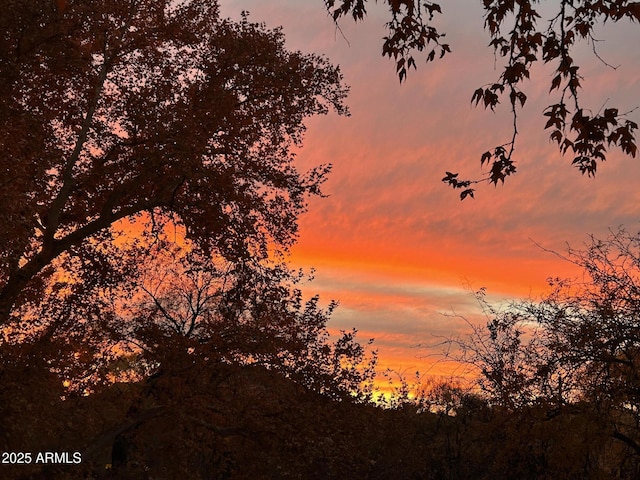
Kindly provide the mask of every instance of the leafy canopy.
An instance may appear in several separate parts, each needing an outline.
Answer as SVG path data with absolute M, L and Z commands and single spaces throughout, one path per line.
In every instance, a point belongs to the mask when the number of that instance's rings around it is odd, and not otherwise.
M 490 169 L 480 179 L 461 180 L 458 173 L 447 172 L 442 181 L 460 192 L 460 198 L 474 197 L 473 184 L 486 182 L 496 185 L 516 172 L 515 149 L 518 132 L 518 113 L 525 105 L 527 96 L 522 85 L 529 77 L 533 64 L 540 61 L 555 65 L 549 92 L 555 96 L 551 104 L 544 111 L 551 140 L 557 144 L 562 154 L 571 153 L 573 163 L 582 174 L 595 175 L 598 163 L 606 160 L 607 147 L 618 147 L 625 154 L 635 157 L 637 153 L 636 131 L 639 125 L 628 117 L 629 112 L 616 107 L 602 108 L 594 113 L 582 104 L 579 96 L 583 78 L 580 67 L 574 60 L 573 50 L 580 41 L 588 41 L 593 47 L 594 56 L 611 68 L 598 54 L 593 30 L 600 23 L 628 20 L 635 22 L 640 21 L 640 2 L 621 0 L 588 1 L 562 0 L 553 6 L 553 14 L 548 18 L 541 18 L 538 6 L 542 2 L 534 0 L 483 0 L 485 27 L 490 37 L 489 45 L 503 61 L 502 71 L 494 82 L 479 87 L 473 92 L 471 103 L 493 110 L 506 98 L 513 117 L 512 135 L 508 141 L 483 153 L 480 158 L 481 168 L 486 164 Z M 426 52 L 426 61 L 431 62 L 452 52 L 445 40 L 445 34 L 434 27 L 434 18 L 443 11 L 439 3 L 413 0 L 384 0 L 390 11 L 390 19 L 387 23 L 388 34 L 384 38 L 382 54 L 394 60 L 400 81 L 405 80 L 409 70 L 416 67 L 415 52 Z M 349 13 L 356 21 L 365 19 L 367 0 L 324 0 L 325 6 L 336 22 Z
M 318 194 L 329 164 L 304 173 L 297 171 L 289 147 L 302 141 L 305 118 L 333 110 L 346 115 L 343 102 L 347 92 L 339 71 L 323 58 L 285 50 L 282 32 L 249 22 L 246 16 L 238 23 L 220 18 L 217 1 L 197 0 L 183 2 L 140 0 L 75 1 L 21 0 L 0 12 L 0 183 L 0 324 L 4 323 L 24 305 L 37 303 L 54 271 L 53 262 L 65 253 L 79 260 L 78 266 L 107 282 L 110 273 L 97 268 L 94 252 L 114 241 L 112 226 L 123 219 L 164 214 L 185 228 L 187 238 L 207 255 L 217 253 L 228 260 L 251 262 L 266 258 L 269 249 L 285 250 L 295 240 L 298 216 L 304 209 L 307 195 Z

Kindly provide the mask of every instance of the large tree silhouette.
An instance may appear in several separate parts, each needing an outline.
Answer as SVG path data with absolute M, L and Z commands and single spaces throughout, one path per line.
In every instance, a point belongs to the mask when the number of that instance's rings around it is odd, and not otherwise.
M 302 141 L 305 117 L 327 113 L 330 108 L 346 114 L 343 102 L 346 93 L 339 71 L 322 58 L 285 50 L 282 32 L 252 23 L 245 17 L 239 24 L 219 19 L 217 1 L 162 2 L 144 0 L 93 2 L 17 1 L 0 13 L 0 115 L 2 123 L 0 145 L 2 167 L 0 201 L 0 324 L 5 324 L 22 306 L 39 300 L 55 268 L 54 263 L 65 255 L 77 259 L 77 269 L 91 268 L 93 276 L 109 277 L 90 260 L 99 249 L 113 240 L 111 227 L 121 219 L 164 213 L 185 227 L 186 237 L 208 253 L 216 251 L 229 260 L 264 259 L 269 248 L 286 249 L 295 238 L 298 214 L 304 209 L 308 194 L 316 194 L 329 168 L 326 164 L 304 174 L 296 170 L 289 147 Z
M 281 31 L 250 22 L 246 15 L 237 23 L 219 18 L 217 1 L 84 1 L 20 0 L 0 10 L 0 247 L 0 364 L 2 416 L 0 442 L 2 450 L 78 451 L 84 464 L 66 467 L 37 464 L 11 466 L 7 476 L 70 478 L 85 474 L 102 478 L 145 478 L 149 475 L 225 476 L 229 454 L 252 460 L 251 468 L 261 468 L 265 458 L 277 458 L 267 448 L 275 435 L 282 446 L 294 438 L 302 445 L 311 432 L 295 426 L 319 421 L 302 406 L 338 400 L 367 400 L 375 361 L 355 339 L 353 331 L 331 339 L 325 325 L 333 308 L 321 309 L 317 296 L 305 301 L 296 283 L 303 277 L 285 267 L 282 256 L 296 239 L 298 218 L 310 195 L 319 195 L 329 164 L 304 173 L 296 170 L 291 147 L 301 144 L 306 117 L 330 112 L 348 114 L 343 102 L 347 92 L 339 71 L 321 57 L 286 50 Z M 265 452 L 256 463 L 250 456 L 259 450 Z M 316 454 L 310 449 L 304 462 L 311 462 Z
M 635 134 L 638 125 L 628 117 L 629 109 L 638 105 L 627 106 L 627 110 L 612 106 L 592 111 L 580 101 L 580 91 L 583 78 L 580 66 L 575 62 L 573 51 L 580 41 L 589 42 L 597 59 L 612 69 L 597 53 L 597 40 L 594 30 L 605 22 L 640 21 L 640 3 L 626 0 L 587 1 L 563 0 L 554 5 L 549 16 L 543 19 L 539 2 L 532 0 L 483 0 L 484 24 L 490 38 L 489 45 L 503 62 L 500 75 L 494 82 L 481 86 L 473 92 L 471 103 L 493 110 L 505 99 L 512 113 L 513 121 L 512 135 L 504 144 L 492 148 L 482 154 L 480 160 L 481 166 L 488 165 L 490 169 L 479 179 L 461 180 L 458 173 L 446 172 L 443 182 L 460 191 L 461 199 L 474 196 L 474 184 L 486 182 L 496 185 L 517 171 L 514 153 L 518 131 L 518 113 L 525 105 L 527 98 L 523 85 L 530 77 L 530 72 L 535 62 L 551 63 L 556 67 L 548 91 L 557 95 L 544 111 L 551 140 L 557 143 L 562 154 L 571 153 L 573 164 L 584 174 L 595 175 L 598 163 L 606 160 L 607 148 L 613 146 L 633 157 L 638 153 Z M 437 15 L 444 13 L 439 3 L 414 0 L 384 0 L 389 8 L 388 34 L 384 38 L 382 54 L 393 59 L 401 82 L 405 79 L 409 70 L 416 67 L 416 58 L 421 52 L 429 63 L 448 54 L 452 51 L 445 40 L 445 33 L 436 29 Z M 325 6 L 336 22 L 343 16 L 350 15 L 357 21 L 365 19 L 368 0 L 324 0 Z

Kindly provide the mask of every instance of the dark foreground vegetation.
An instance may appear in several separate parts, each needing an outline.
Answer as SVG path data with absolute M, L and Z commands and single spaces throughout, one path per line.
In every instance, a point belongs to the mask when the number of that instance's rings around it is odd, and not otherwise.
M 547 298 L 495 308 L 485 302 L 481 292 L 477 295 L 487 317 L 486 325 L 476 325 L 469 336 L 450 340 L 457 359 L 473 365 L 479 376 L 473 388 L 454 382 L 433 382 L 412 388 L 400 384 L 391 398 L 380 399 L 373 388 L 375 354 L 357 342 L 353 331 L 332 342 L 326 335 L 325 325 L 329 312 L 317 308 L 315 298 L 289 317 L 303 343 L 278 343 L 285 335 L 262 333 L 258 344 L 248 340 L 259 338 L 250 321 L 234 332 L 225 324 L 202 324 L 199 335 L 185 335 L 166 322 L 182 308 L 175 297 L 158 296 L 145 305 L 152 309 L 134 335 L 138 350 L 110 357 L 102 374 L 94 370 L 91 382 L 87 372 L 96 365 L 95 357 L 74 354 L 75 362 L 54 362 L 63 354 L 63 342 L 55 337 L 3 347 L 0 433 L 3 451 L 82 452 L 82 463 L 67 465 L 2 465 L 7 478 L 153 478 L 484 479 L 636 479 L 640 474 L 640 386 L 638 345 L 640 304 L 639 261 L 640 237 L 620 230 L 604 241 L 594 239 L 585 251 L 570 251 L 568 259 L 584 267 L 586 282 L 557 282 Z
M 500 406 L 491 406 L 476 396 L 462 394 L 450 414 L 420 412 L 409 402 L 391 410 L 347 401 L 339 402 L 311 392 L 261 367 L 218 366 L 207 371 L 178 369 L 137 384 L 115 384 L 97 394 L 60 401 L 60 384 L 56 378 L 44 379 L 30 367 L 22 366 L 19 371 L 21 388 L 4 382 L 3 405 L 12 405 L 2 418 L 3 451 L 24 450 L 27 444 L 30 451 L 83 452 L 83 462 L 78 465 L 3 465 L 3 478 L 226 479 L 262 478 L 355 479 L 637 479 L 639 452 L 616 436 L 618 424 L 633 422 L 633 414 L 603 415 L 596 405 L 582 402 L 555 408 L 544 404 L 509 410 Z M 37 380 L 41 390 L 31 390 Z M 28 374 L 29 388 L 23 385 Z

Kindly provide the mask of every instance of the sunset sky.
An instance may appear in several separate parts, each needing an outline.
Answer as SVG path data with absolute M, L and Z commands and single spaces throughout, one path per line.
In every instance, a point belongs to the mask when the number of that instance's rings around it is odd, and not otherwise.
M 292 265 L 316 269 L 315 280 L 305 288 L 324 300 L 337 299 L 341 303 L 329 326 L 335 329 L 357 327 L 362 340 L 374 337 L 382 366 L 409 372 L 417 369 L 434 374 L 447 373 L 444 363 L 434 364 L 439 348 L 415 348 L 419 344 L 435 345 L 441 337 L 463 331 L 464 322 L 444 314 L 473 314 L 477 308 L 468 288 L 486 287 L 491 300 L 537 297 L 545 291 L 547 276 L 574 277 L 579 273 L 568 264 L 535 246 L 534 241 L 549 249 L 565 252 L 567 243 L 579 248 L 591 233 L 604 238 L 609 228 L 625 225 L 629 231 L 640 231 L 640 161 L 611 150 L 607 163 L 600 165 L 595 179 L 582 176 L 548 139 L 542 110 L 556 98 L 547 96 L 552 76 L 549 66 L 537 65 L 525 90 L 529 100 L 520 116 L 516 155 L 518 174 L 496 188 L 480 184 L 474 200 L 459 201 L 458 194 L 440 182 L 446 170 L 460 173 L 463 178 L 480 177 L 480 154 L 511 139 L 509 108 L 504 106 L 493 113 L 469 104 L 474 89 L 496 80 L 500 73 L 500 58 L 496 67 L 478 0 L 442 0 L 443 15 L 435 23 L 445 33 L 454 53 L 427 66 L 421 60 L 406 82 L 399 86 L 393 63 L 380 55 L 387 13 L 385 7 L 371 2 L 366 22 L 357 24 L 345 17 L 338 33 L 319 0 L 222 0 L 222 15 L 237 19 L 241 10 L 249 10 L 251 20 L 283 27 L 289 48 L 322 54 L 340 66 L 351 91 L 348 101 L 351 117 L 330 116 L 309 120 L 305 143 L 298 155 L 300 169 L 331 161 L 333 169 L 324 191 L 330 197 L 311 200 L 309 211 L 301 218 L 299 243 L 292 249 Z M 640 105 L 640 30 L 634 25 L 625 22 L 598 30 L 600 56 L 619 69 L 612 71 L 596 59 L 587 44 L 575 55 L 585 77 L 582 103 L 596 112 L 604 105 L 629 110 Z M 629 117 L 640 124 L 640 108 Z

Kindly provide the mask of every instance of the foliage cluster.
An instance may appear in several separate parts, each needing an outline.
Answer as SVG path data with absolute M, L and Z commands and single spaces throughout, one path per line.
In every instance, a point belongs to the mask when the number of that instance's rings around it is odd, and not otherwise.
M 484 24 L 490 38 L 489 45 L 497 58 L 503 59 L 502 71 L 495 81 L 479 87 L 472 94 L 471 103 L 494 110 L 505 98 L 512 114 L 513 126 L 510 140 L 483 153 L 480 159 L 481 168 L 487 163 L 490 170 L 479 179 L 461 180 L 458 173 L 447 172 L 442 181 L 460 192 L 460 198 L 474 197 L 474 184 L 486 182 L 496 185 L 517 172 L 514 152 L 518 133 L 518 113 L 525 105 L 527 98 L 524 85 L 530 79 L 533 66 L 537 62 L 555 65 L 548 93 L 557 92 L 557 96 L 544 111 L 551 141 L 557 143 L 561 154 L 572 153 L 572 163 L 583 174 L 594 176 L 599 163 L 606 160 L 608 147 L 617 147 L 625 154 L 635 157 L 637 153 L 636 131 L 639 126 L 628 116 L 631 112 L 616 107 L 600 108 L 594 111 L 580 102 L 580 91 L 584 79 L 581 68 L 575 61 L 575 50 L 580 42 L 586 42 L 592 46 L 594 56 L 607 67 L 617 69 L 600 57 L 597 48 L 597 27 L 608 22 L 616 23 L 625 20 L 640 23 L 640 3 L 627 0 L 586 1 L 562 0 L 549 7 L 552 13 L 543 20 L 541 2 L 534 0 L 483 0 Z M 406 79 L 409 70 L 416 67 L 415 54 L 425 53 L 427 63 L 451 53 L 450 44 L 444 43 L 445 33 L 438 30 L 434 17 L 443 13 L 439 3 L 416 0 L 384 0 L 389 8 L 390 18 L 386 25 L 389 34 L 383 40 L 382 55 L 394 59 L 400 82 Z M 366 15 L 367 0 L 324 0 L 325 6 L 336 22 L 349 13 L 356 21 L 363 20 Z
M 0 324 L 9 321 L 18 306 L 39 301 L 53 273 L 52 263 L 64 255 L 77 259 L 78 270 L 88 270 L 106 282 L 114 278 L 97 263 L 110 254 L 104 249 L 114 241 L 112 227 L 117 221 L 155 212 L 171 216 L 185 227 L 186 236 L 208 256 L 217 254 L 228 260 L 249 263 L 266 259 L 269 248 L 286 249 L 296 239 L 298 215 L 305 209 L 307 196 L 317 194 L 330 166 L 324 165 L 305 173 L 297 172 L 290 146 L 301 143 L 305 118 L 330 111 L 347 112 L 343 102 L 346 92 L 339 70 L 318 56 L 286 51 L 282 32 L 249 22 L 246 16 L 239 24 L 219 18 L 218 2 L 120 1 L 95 2 L 76 0 L 57 10 L 51 0 L 16 1 L 1 13 L 0 92 L 2 179 L 0 220 L 5 227 L 0 232 Z

